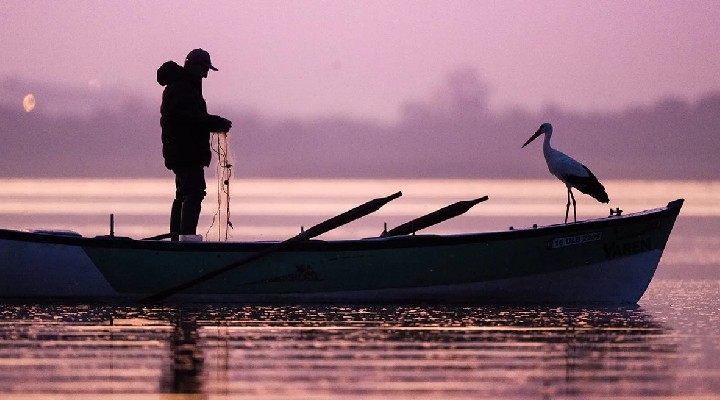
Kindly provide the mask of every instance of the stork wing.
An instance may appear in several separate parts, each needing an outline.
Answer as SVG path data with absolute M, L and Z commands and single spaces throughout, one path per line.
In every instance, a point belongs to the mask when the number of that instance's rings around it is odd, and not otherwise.
M 609 203 L 609 198 L 604 187 L 590 170 L 586 166 L 582 165 L 588 176 L 579 176 L 570 174 L 564 175 L 562 177 L 564 181 L 583 193 L 591 196 L 602 203 Z

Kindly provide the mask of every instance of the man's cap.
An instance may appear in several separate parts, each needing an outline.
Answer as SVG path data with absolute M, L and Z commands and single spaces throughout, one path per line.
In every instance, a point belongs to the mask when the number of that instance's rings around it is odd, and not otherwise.
M 193 50 L 189 52 L 185 60 L 185 64 L 197 64 L 205 66 L 215 71 L 219 70 L 213 66 L 211 62 L 210 56 L 208 52 L 200 48 Z

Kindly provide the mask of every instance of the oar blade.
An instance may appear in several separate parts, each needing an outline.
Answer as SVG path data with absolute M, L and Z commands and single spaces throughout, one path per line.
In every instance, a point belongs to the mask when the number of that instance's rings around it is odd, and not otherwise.
M 308 229 L 302 234 L 306 238 L 313 238 L 338 227 L 346 224 L 362 217 L 376 211 L 389 202 L 402 196 L 402 192 L 399 191 L 391 195 L 383 198 L 374 199 L 341 214 L 320 223 Z
M 473 200 L 460 201 L 452 204 L 403 224 L 384 233 L 380 236 L 385 237 L 398 236 L 411 234 L 449 219 L 461 215 L 477 204 L 484 201 L 488 200 L 488 196 L 484 196 Z

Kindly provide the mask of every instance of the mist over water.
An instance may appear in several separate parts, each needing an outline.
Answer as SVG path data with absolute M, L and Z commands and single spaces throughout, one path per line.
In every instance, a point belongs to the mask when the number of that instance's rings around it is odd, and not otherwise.
M 506 229 L 510 226 L 527 227 L 536 224 L 563 223 L 567 194 L 564 185 L 557 180 L 488 180 L 454 179 L 450 180 L 390 179 L 235 179 L 230 182 L 230 218 L 234 228 L 230 233 L 233 240 L 281 240 L 297 233 L 301 226 L 308 227 L 372 199 L 403 191 L 403 196 L 370 215 L 325 234 L 324 238 L 353 238 L 377 236 L 387 222 L 388 229 L 458 201 L 488 196 L 490 200 L 477 205 L 465 214 L 428 229 L 427 233 L 446 234 Z M 0 184 L 4 188 L 0 195 L 0 225 L 6 228 L 33 228 L 73 229 L 86 236 L 107 234 L 110 214 L 115 214 L 116 234 L 139 238 L 165 232 L 175 184 L 169 179 L 1 179 Z M 608 180 L 604 183 L 612 199 L 609 205 L 601 204 L 589 197 L 578 193 L 578 219 L 606 217 L 610 208 L 621 208 L 625 213 L 663 206 L 679 197 L 687 199 L 681 215 L 685 217 L 720 217 L 720 211 L 715 206 L 720 200 L 720 182 L 647 181 Z M 208 189 L 198 230 L 202 233 L 212 225 L 212 218 L 218 211 L 218 183 L 208 176 Z

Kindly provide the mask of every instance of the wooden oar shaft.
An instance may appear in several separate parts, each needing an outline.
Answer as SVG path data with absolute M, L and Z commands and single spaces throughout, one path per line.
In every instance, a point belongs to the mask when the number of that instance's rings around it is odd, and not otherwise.
M 428 227 L 439 223 L 462 214 L 466 212 L 475 205 L 481 202 L 488 200 L 488 195 L 484 197 L 472 200 L 460 201 L 452 204 L 403 224 L 384 233 L 380 236 L 387 237 L 405 235 L 411 234 Z
M 256 260 L 278 251 L 288 248 L 297 243 L 317 236 L 360 218 L 377 210 L 389 202 L 401 196 L 401 191 L 389 196 L 372 200 L 332 218 L 322 222 L 295 236 L 271 246 L 244 259 L 227 265 L 185 282 L 159 292 L 142 299 L 142 302 L 156 302 L 183 291 L 231 270 L 248 264 Z
M 297 236 L 305 235 L 308 239 L 314 237 L 338 227 L 346 224 L 377 210 L 389 202 L 403 195 L 401 191 L 387 197 L 371 200 L 363 204 L 314 226 Z

